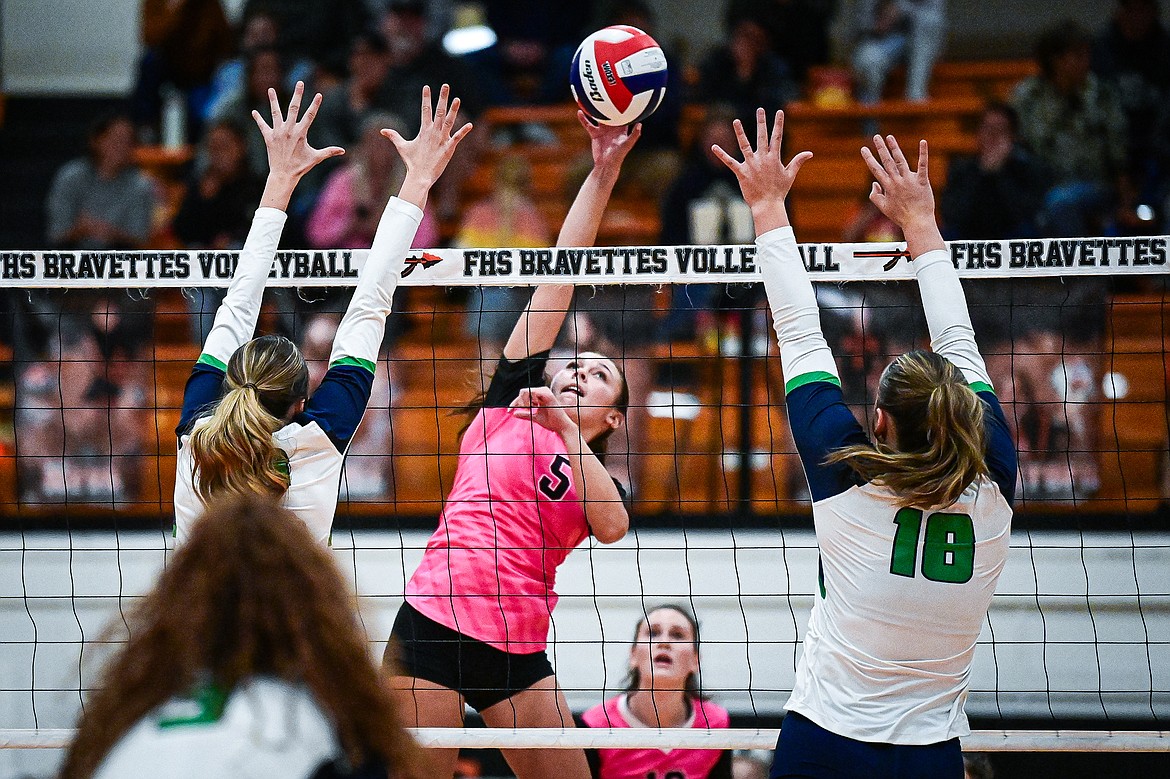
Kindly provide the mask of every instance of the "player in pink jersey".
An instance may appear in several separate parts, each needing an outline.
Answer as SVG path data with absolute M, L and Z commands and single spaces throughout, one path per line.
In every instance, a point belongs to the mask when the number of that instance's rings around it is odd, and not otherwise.
M 604 544 L 622 539 L 630 525 L 621 489 L 602 464 L 606 439 L 624 424 L 629 395 L 625 380 L 615 361 L 595 353 L 583 353 L 546 383 L 544 368 L 573 298 L 572 285 L 538 286 L 504 347 L 501 361 L 462 439 L 457 471 L 436 531 L 406 589 L 406 600 L 396 618 L 386 656 L 403 673 L 394 680 L 410 725 L 424 727 L 461 726 L 464 703 L 472 705 L 492 727 L 573 727 L 573 719 L 545 652 L 551 613 L 556 603 L 555 578 L 558 566 L 589 534 Z M 557 246 L 591 246 L 623 161 L 642 131 L 594 125 L 580 111 L 577 117 L 590 136 L 594 166 L 575 199 L 558 237 Z M 518 778 L 584 779 L 590 775 L 583 750 L 503 750 Z M 451 776 L 457 755 L 453 749 L 439 755 L 435 776 Z
M 628 684 L 625 692 L 586 711 L 581 717 L 585 726 L 596 728 L 726 728 L 730 724 L 727 710 L 701 697 L 698 684 L 699 656 L 699 626 L 689 611 L 680 605 L 666 604 L 649 611 L 638 624 L 630 651 Z M 595 779 L 731 779 L 731 753 L 723 750 L 676 749 L 667 751 L 657 749 L 601 749 L 586 751 L 591 770 Z

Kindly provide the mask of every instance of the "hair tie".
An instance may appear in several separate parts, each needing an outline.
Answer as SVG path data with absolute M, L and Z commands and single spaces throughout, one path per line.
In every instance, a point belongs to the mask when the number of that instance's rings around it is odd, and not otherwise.
M 240 389 L 252 389 L 253 391 L 260 392 L 256 384 L 251 382 L 247 382 L 242 385 Z

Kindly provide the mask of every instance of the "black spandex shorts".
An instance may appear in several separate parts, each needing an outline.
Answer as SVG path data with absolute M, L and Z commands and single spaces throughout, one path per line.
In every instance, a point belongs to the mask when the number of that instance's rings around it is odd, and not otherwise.
M 459 692 L 474 709 L 481 711 L 505 700 L 555 673 L 544 651 L 528 654 L 507 653 L 484 642 L 464 635 L 421 614 L 408 603 L 404 603 L 397 614 L 386 655 L 397 663 L 397 672 L 435 683 Z

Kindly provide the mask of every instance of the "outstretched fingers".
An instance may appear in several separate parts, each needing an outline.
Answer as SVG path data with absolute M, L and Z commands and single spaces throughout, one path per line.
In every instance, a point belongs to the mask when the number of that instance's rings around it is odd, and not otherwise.
M 286 122 L 296 125 L 304 90 L 304 83 L 298 80 L 289 104 L 287 116 L 285 118 Z
M 733 129 L 740 149 L 746 160 L 752 153 L 752 149 L 743 127 L 742 122 L 738 119 L 733 120 Z
M 862 147 L 861 152 L 862 157 L 875 180 L 883 189 L 888 189 L 891 180 L 887 170 L 868 147 Z
M 448 84 L 444 83 L 441 87 L 435 109 L 434 123 L 440 126 L 444 126 L 446 116 L 448 112 L 448 102 L 450 89 Z
M 433 122 L 432 109 L 431 89 L 429 85 L 424 85 L 422 89 L 421 122 L 422 126 L 425 127 Z
M 761 107 L 756 110 L 756 151 L 762 153 L 769 150 L 769 138 L 767 128 L 767 118 L 765 110 Z
M 924 138 L 919 141 L 919 150 L 917 174 L 919 181 L 929 183 L 929 160 L 928 143 Z
M 270 106 L 270 111 L 272 119 L 272 129 L 275 129 L 284 123 L 284 118 L 280 106 L 279 100 L 275 89 L 269 87 L 268 95 Z
M 321 93 L 316 93 L 305 112 L 297 124 L 306 130 L 311 126 L 317 114 L 322 103 L 323 98 Z
M 741 163 L 729 154 L 717 144 L 713 144 L 711 148 L 712 153 L 732 171 L 738 173 Z
M 773 129 L 771 134 L 770 141 L 771 147 L 779 149 L 782 143 L 784 122 L 784 112 L 778 109 L 775 114 Z

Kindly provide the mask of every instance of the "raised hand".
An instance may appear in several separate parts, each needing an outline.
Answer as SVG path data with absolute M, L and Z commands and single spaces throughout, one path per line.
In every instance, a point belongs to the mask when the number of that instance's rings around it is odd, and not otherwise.
M 275 90 L 268 90 L 272 119 L 271 127 L 255 109 L 251 114 L 263 136 L 268 154 L 270 174 L 299 180 L 303 175 L 325 159 L 344 154 L 344 149 L 336 146 L 317 150 L 308 143 L 307 134 L 318 112 L 322 99 L 321 93 L 317 93 L 302 116 L 298 118 L 304 90 L 304 83 L 298 81 L 288 107 L 287 116 L 282 115 L 281 109 Z
M 522 389 L 509 408 L 511 413 L 518 418 L 531 420 L 549 430 L 564 436 L 572 432 L 576 427 L 556 398 L 548 387 L 541 386 Z
M 861 154 L 875 180 L 870 193 L 870 200 L 886 216 L 905 230 L 913 222 L 928 220 L 934 222 L 935 203 L 928 170 L 928 143 L 923 139 L 919 143 L 918 170 L 912 171 L 894 136 L 875 135 L 873 141 L 876 154 L 867 147 L 862 147 Z
M 912 171 L 894 136 L 875 135 L 873 140 L 876 154 L 866 147 L 862 148 L 861 155 L 875 179 L 869 199 L 888 218 L 902 229 L 912 256 L 917 256 L 924 252 L 945 246 L 935 220 L 935 201 L 929 177 L 928 143 L 920 139 L 917 171 Z
M 641 135 L 643 125 L 639 123 L 630 128 L 623 126 L 612 126 L 595 123 L 582 111 L 578 109 L 577 116 L 579 122 L 589 135 L 591 142 L 591 148 L 595 169 L 618 171 L 622 163 Z
M 801 167 L 813 154 L 807 151 L 797 154 L 786 166 L 781 161 L 784 115 L 782 111 L 776 111 L 772 133 L 768 134 L 766 112 L 760 107 L 756 114 L 756 148 L 753 149 L 740 120 L 736 119 L 733 126 L 743 161 L 738 161 L 718 145 L 712 145 L 712 151 L 737 177 L 744 199 L 752 210 L 757 234 L 788 224 L 784 201 Z
M 452 134 L 460 106 L 460 99 L 456 97 L 448 103 L 450 88 L 444 83 L 440 90 L 437 103 L 432 109 L 431 87 L 425 85 L 422 90 L 421 121 L 418 135 L 413 140 L 406 140 L 394 129 L 382 129 L 381 134 L 392 142 L 406 165 L 407 173 L 399 197 L 422 207 L 431 188 L 446 168 L 457 146 L 473 128 L 472 123 L 466 123 Z

